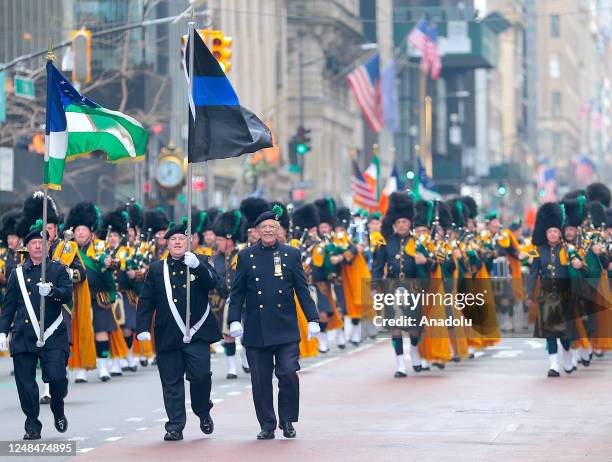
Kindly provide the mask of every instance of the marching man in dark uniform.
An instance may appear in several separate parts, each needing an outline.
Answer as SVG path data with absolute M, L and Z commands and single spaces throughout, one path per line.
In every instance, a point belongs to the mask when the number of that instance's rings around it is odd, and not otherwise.
M 157 363 L 161 380 L 166 411 L 169 419 L 165 426 L 167 432 L 163 440 L 170 441 L 182 440 L 186 421 L 184 376 L 190 382 L 191 404 L 193 411 L 200 419 L 200 427 L 203 433 L 212 434 L 214 427 L 210 414 L 212 403 L 210 399 L 211 387 L 211 376 L 210 345 L 221 338 L 219 325 L 208 304 L 208 292 L 217 285 L 217 275 L 204 256 L 197 256 L 188 250 L 188 241 L 185 224 L 178 224 L 168 230 L 164 236 L 169 252 L 168 259 L 153 262 L 149 267 L 139 299 L 137 313 L 137 340 L 142 341 L 151 339 L 151 324 L 155 314 L 155 344 L 157 355 Z M 187 302 L 187 277 L 188 267 L 190 272 L 190 317 L 189 328 L 186 324 Z
M 44 382 L 49 384 L 51 397 L 50 406 L 54 416 L 55 428 L 62 433 L 66 431 L 68 424 L 64 411 L 64 398 L 67 393 L 68 382 L 66 368 L 69 352 L 69 342 L 66 324 L 63 322 L 62 305 L 71 303 L 72 295 L 72 282 L 64 266 L 47 258 L 46 263 L 46 283 L 41 283 L 42 243 L 42 221 L 39 221 L 23 239 L 29 254 L 24 264 L 11 271 L 0 317 L 0 351 L 7 351 L 7 334 L 11 331 L 11 354 L 13 358 L 16 384 L 22 409 L 26 416 L 24 440 L 35 440 L 41 438 L 42 424 L 38 418 L 40 409 L 39 400 L 39 390 L 36 381 L 36 365 L 40 361 Z M 39 326 L 41 296 L 45 296 L 45 315 L 42 333 Z
M 252 392 L 257 417 L 262 429 L 256 439 L 273 439 L 277 421 L 273 404 L 272 375 L 274 371 L 278 379 L 279 390 L 278 399 L 280 427 L 285 437 L 293 439 L 296 435 L 292 423 L 298 421 L 299 403 L 299 384 L 297 372 L 300 368 L 298 360 L 300 336 L 294 294 L 298 300 L 308 321 L 308 334 L 311 338 L 319 333 L 318 312 L 309 291 L 303 269 L 299 250 L 278 242 L 280 207 L 275 207 L 274 211 L 268 211 L 261 214 L 254 223 L 260 234 L 260 242 L 239 252 L 236 272 L 230 296 L 229 315 L 230 334 L 235 338 L 243 335 L 242 343 L 246 349 L 251 372 Z M 244 333 L 241 323 L 243 308 L 245 309 L 245 322 Z

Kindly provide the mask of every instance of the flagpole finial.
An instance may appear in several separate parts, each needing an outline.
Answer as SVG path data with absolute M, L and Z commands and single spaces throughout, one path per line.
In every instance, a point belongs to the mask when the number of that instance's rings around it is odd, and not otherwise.
M 50 38 L 48 42 L 47 61 L 54 61 L 56 57 L 55 56 L 53 52 L 53 46 L 52 41 Z

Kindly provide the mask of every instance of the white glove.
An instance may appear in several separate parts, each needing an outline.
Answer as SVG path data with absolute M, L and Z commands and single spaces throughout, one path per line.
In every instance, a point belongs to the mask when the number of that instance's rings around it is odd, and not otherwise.
M 194 253 L 190 252 L 186 252 L 184 256 L 184 261 L 185 265 L 192 269 L 194 269 L 198 267 L 200 263 L 199 259 L 197 257 Z
M 150 332 L 141 332 L 136 337 L 138 341 L 149 341 L 151 340 L 151 336 Z
M 318 334 L 320 333 L 320 329 L 319 322 L 315 321 L 312 321 L 308 323 L 308 340 L 312 339 L 313 338 Z
M 40 282 L 36 284 L 39 288 L 39 294 L 46 297 L 47 296 L 51 293 L 52 288 L 52 284 L 48 282 L 44 283 Z
M 72 268 L 66 267 L 66 269 L 68 273 L 69 277 L 72 280 L 73 279 L 74 271 Z
M 243 328 L 240 322 L 238 321 L 233 321 L 230 325 L 230 335 L 235 338 L 240 337 L 243 335 Z
M 8 350 L 7 339 L 7 335 L 4 333 L 0 333 L 0 352 L 5 352 Z

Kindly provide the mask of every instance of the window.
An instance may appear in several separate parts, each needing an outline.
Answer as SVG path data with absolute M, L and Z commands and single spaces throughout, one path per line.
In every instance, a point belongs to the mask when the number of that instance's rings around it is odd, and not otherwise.
M 550 24 L 551 30 L 550 28 L 551 37 L 555 38 L 559 38 L 560 36 L 560 19 L 559 15 L 551 15 L 550 18 Z
M 561 116 L 562 105 L 561 100 L 561 93 L 558 91 L 554 91 L 552 92 L 551 103 L 551 116 L 557 118 Z
M 551 147 L 552 153 L 551 153 L 553 157 L 557 157 L 557 156 L 561 155 L 561 136 L 558 132 L 553 132 L 552 135 L 552 145 Z
M 555 53 L 550 55 L 549 62 L 549 73 L 550 77 L 554 79 L 558 79 L 560 78 L 561 70 L 560 59 L 558 54 Z

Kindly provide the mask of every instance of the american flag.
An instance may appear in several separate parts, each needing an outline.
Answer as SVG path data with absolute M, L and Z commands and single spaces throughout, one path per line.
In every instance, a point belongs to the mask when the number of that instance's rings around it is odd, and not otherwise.
M 347 78 L 349 84 L 354 94 L 356 100 L 373 131 L 378 133 L 384 126 L 381 84 L 379 68 L 380 60 L 379 54 L 375 54 L 372 58 L 349 74 Z
M 539 166 L 537 170 L 537 182 L 540 193 L 540 199 L 541 203 L 556 201 L 556 188 L 557 184 L 556 173 L 556 169 L 547 165 L 547 162 Z
M 439 77 L 442 69 L 442 65 L 438 43 L 438 38 L 437 27 L 435 24 L 428 27 L 428 38 L 427 45 L 423 60 L 427 62 L 427 68 L 431 70 L 431 76 L 432 80 L 437 80 Z
M 596 169 L 596 167 L 592 160 L 586 155 L 581 155 L 578 159 L 574 161 L 575 177 L 576 181 L 579 186 L 583 187 L 589 184 L 593 179 Z
M 371 211 L 378 209 L 379 203 L 376 192 L 365 179 L 355 159 L 352 159 L 352 165 L 353 171 L 351 181 L 351 188 L 353 200 L 355 206 L 367 209 Z
M 428 39 L 427 28 L 427 23 L 425 19 L 421 18 L 418 23 L 413 29 L 408 36 L 408 42 L 415 48 L 423 52 L 425 51 L 427 44 Z

